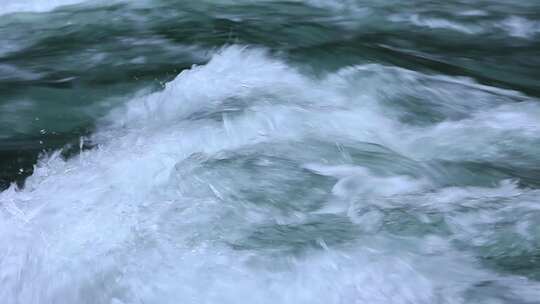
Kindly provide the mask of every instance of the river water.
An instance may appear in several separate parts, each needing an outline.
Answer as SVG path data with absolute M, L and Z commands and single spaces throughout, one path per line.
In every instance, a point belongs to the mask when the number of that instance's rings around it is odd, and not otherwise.
M 427 303 L 510 303 L 533 304 L 540 302 L 540 2 L 533 0 L 427 1 L 361 0 L 198 0 L 83 1 L 79 0 L 4 0 L 0 9 L 0 274 L 0 302 L 8 304 L 57 303 Z

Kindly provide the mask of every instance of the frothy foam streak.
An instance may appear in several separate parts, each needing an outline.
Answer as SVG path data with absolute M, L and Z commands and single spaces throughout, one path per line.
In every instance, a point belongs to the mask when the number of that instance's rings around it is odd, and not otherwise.
M 87 2 L 89 0 L 46 0 L 48 1 L 32 0 L 23 1 L 15 0 L 4 0 L 0 9 L 0 15 L 3 14 L 13 13 L 20 12 L 46 12 L 51 11 L 59 7 Z

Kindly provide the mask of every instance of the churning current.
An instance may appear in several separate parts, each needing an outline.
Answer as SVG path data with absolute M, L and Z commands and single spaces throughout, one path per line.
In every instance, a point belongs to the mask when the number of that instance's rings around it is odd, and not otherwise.
M 289 0 L 276 1 L 224 0 L 183 1 L 179 0 L 89 1 L 75 0 L 3 0 L 0 11 L 0 302 L 4 304 L 90 303 L 95 304 L 190 303 L 497 304 L 501 303 L 540 304 L 540 2 L 533 0 L 512 1 L 496 0 L 461 1 Z

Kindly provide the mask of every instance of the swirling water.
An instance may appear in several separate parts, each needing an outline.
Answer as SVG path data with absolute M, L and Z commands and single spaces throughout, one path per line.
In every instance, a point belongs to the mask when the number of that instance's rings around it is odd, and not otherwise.
M 538 1 L 391 1 L 319 0 L 291 1 L 207 0 L 195 1 L 161 0 L 117 1 L 7 1 L 0 11 L 0 188 L 0 303 L 540 303 L 540 12 Z

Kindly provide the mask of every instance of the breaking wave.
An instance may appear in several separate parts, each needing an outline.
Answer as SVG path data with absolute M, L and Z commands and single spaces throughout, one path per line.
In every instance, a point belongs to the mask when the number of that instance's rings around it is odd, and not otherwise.
M 482 85 L 468 78 L 428 74 L 382 64 L 355 65 L 315 77 L 306 75 L 292 64 L 260 47 L 229 46 L 216 52 L 207 64 L 191 67 L 156 92 L 138 94 L 103 118 L 92 136 L 83 139 L 94 146 L 67 160 L 57 152 L 42 158 L 23 189 L 13 186 L 0 194 L 0 298 L 19 303 L 239 303 L 490 303 L 496 301 L 532 303 L 540 298 L 538 274 L 527 269 L 508 269 L 508 259 L 533 259 L 540 235 L 539 191 L 532 187 L 535 179 L 522 173 L 540 162 L 540 104 L 536 100 L 514 91 Z

